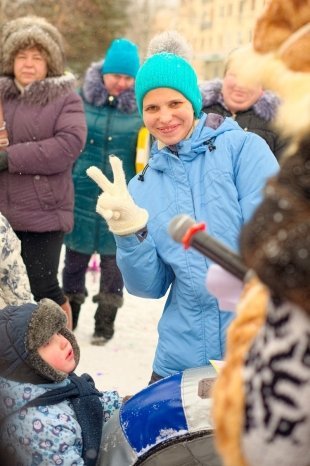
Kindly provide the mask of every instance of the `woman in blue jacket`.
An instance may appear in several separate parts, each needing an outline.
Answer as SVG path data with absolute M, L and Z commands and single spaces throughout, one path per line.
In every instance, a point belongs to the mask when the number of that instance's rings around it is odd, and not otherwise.
M 155 138 L 148 166 L 142 173 L 131 180 L 128 194 L 120 161 L 115 157 L 110 158 L 114 174 L 114 184 L 110 183 L 101 172 L 94 167 L 87 172 L 105 192 L 98 199 L 97 210 L 108 222 L 110 230 L 115 234 L 118 264 L 122 272 L 126 287 L 131 294 L 147 298 L 161 298 L 170 289 L 158 327 L 159 338 L 153 368 L 151 382 L 191 367 L 197 367 L 209 364 L 210 359 L 224 359 L 226 330 L 233 317 L 233 312 L 219 310 L 217 301 L 205 287 L 205 277 L 211 261 L 191 249 L 185 251 L 169 237 L 167 229 L 172 218 L 181 213 L 186 214 L 200 222 L 206 223 L 208 233 L 231 248 L 236 249 L 241 228 L 249 219 L 261 199 L 261 193 L 267 179 L 278 170 L 277 161 L 264 140 L 255 134 L 243 131 L 234 120 L 217 115 L 201 113 L 202 102 L 195 72 L 186 58 L 179 55 L 183 45 L 181 39 L 176 33 L 165 33 L 151 42 L 149 57 L 141 67 L 136 78 L 136 91 L 137 103 L 146 127 Z

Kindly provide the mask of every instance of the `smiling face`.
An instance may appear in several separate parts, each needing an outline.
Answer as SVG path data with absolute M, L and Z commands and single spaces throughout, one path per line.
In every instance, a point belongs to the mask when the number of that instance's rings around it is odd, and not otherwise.
M 30 84 L 35 81 L 42 80 L 46 78 L 48 69 L 47 68 L 47 61 L 45 55 L 36 47 L 32 47 L 32 48 L 21 50 L 17 53 L 14 59 L 14 75 L 17 81 L 24 87 Z
M 55 333 L 46 343 L 38 348 L 38 353 L 44 361 L 56 370 L 67 373 L 68 374 L 74 370 L 76 366 L 75 356 L 70 342 L 60 333 Z
M 166 145 L 174 145 L 187 137 L 193 127 L 195 118 L 193 108 L 191 102 L 186 99 L 183 95 L 174 89 L 166 88 L 158 88 L 148 92 L 144 97 L 143 102 L 143 119 L 145 125 L 152 135 Z
M 228 70 L 223 80 L 222 93 L 225 104 L 229 110 L 233 113 L 240 111 L 244 111 L 252 107 L 261 96 L 263 92 L 261 85 L 255 83 L 250 86 L 243 86 L 238 84 L 237 79 L 235 74 L 232 70 Z

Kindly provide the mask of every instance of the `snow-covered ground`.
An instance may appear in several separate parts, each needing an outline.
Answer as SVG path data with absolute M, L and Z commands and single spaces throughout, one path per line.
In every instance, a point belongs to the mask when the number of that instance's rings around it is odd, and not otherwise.
M 113 338 L 102 347 L 90 345 L 90 341 L 94 328 L 94 315 L 97 305 L 92 302 L 92 296 L 99 292 L 99 272 L 89 272 L 87 274 L 86 284 L 89 295 L 82 308 L 77 328 L 75 332 L 81 351 L 81 358 L 77 370 L 77 375 L 87 371 L 94 379 L 98 388 L 104 390 L 117 389 L 122 396 L 134 394 L 146 386 L 150 378 L 152 370 L 152 363 L 157 341 L 157 325 L 163 309 L 165 298 L 158 300 L 153 300 L 134 297 L 125 291 L 123 307 L 119 309 L 115 323 L 115 333 Z

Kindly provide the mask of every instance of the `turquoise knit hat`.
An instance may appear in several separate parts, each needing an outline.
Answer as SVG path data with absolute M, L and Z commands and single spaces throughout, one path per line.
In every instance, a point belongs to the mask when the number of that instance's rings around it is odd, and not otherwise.
M 201 111 L 202 105 L 202 99 L 197 77 L 196 73 L 189 61 L 181 56 L 183 49 L 183 43 L 184 39 L 177 33 L 173 32 L 166 32 L 154 37 L 150 44 L 149 50 L 155 50 L 160 52 L 151 55 L 140 68 L 137 74 L 135 84 L 135 90 L 138 109 L 142 115 L 144 96 L 150 91 L 157 88 L 170 88 L 179 92 L 190 101 L 193 107 L 195 116 L 198 117 Z M 188 53 L 185 49 L 184 55 Z
M 135 78 L 140 65 L 139 59 L 138 50 L 137 46 L 132 42 L 123 38 L 119 38 L 112 41 L 110 46 L 107 51 L 101 70 L 102 74 L 106 74 L 110 73 L 115 74 L 122 74 L 130 76 Z

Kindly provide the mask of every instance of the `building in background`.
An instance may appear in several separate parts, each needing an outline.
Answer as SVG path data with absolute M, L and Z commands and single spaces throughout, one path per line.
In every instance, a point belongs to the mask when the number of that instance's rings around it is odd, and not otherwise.
M 177 29 L 190 43 L 193 50 L 193 58 L 192 63 L 196 70 L 200 79 L 211 79 L 218 76 L 222 76 L 226 57 L 232 49 L 250 42 L 252 38 L 252 31 L 257 17 L 262 11 L 267 0 L 180 0 L 171 3 L 167 0 L 164 5 L 161 1 L 144 0 L 150 9 L 148 35 L 150 37 L 159 32 L 169 29 Z

